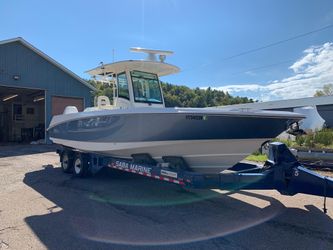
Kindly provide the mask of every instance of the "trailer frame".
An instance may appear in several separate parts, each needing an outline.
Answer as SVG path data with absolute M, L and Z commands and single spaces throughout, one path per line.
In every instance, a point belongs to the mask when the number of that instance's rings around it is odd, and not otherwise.
M 175 164 L 169 162 L 157 163 L 148 154 L 130 159 L 125 159 L 93 153 L 82 152 L 73 148 L 63 147 L 57 151 L 60 157 L 61 166 L 65 172 L 69 172 L 72 168 L 75 176 L 84 177 L 90 174 L 95 174 L 105 167 L 140 175 L 151 178 L 172 183 L 187 188 L 237 190 L 251 190 L 255 189 L 266 190 L 278 190 L 281 194 L 292 196 L 299 193 L 321 196 L 324 197 L 324 211 L 326 214 L 326 197 L 333 197 L 333 178 L 325 177 L 307 169 L 300 164 L 284 143 L 274 142 L 269 145 L 269 158 L 263 166 L 256 165 L 245 163 L 240 163 L 218 174 L 206 174 L 190 171 L 186 165 L 182 167 L 182 160 Z M 68 159 L 66 163 L 64 159 Z

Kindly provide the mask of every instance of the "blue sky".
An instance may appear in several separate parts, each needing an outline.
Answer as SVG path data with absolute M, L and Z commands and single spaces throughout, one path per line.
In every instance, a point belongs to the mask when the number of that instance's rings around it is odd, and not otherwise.
M 181 68 L 182 72 L 173 76 L 164 77 L 162 80 L 191 87 L 212 87 L 227 90 L 233 94 L 253 97 L 261 100 L 289 98 L 290 89 L 286 89 L 285 93 L 276 94 L 275 90 L 285 86 L 296 84 L 299 90 L 306 88 L 310 90 L 294 94 L 295 97 L 311 96 L 315 90 L 332 79 L 333 63 L 330 54 L 333 50 L 333 28 L 316 33 L 253 53 L 227 60 L 230 56 L 333 24 L 333 0 L 253 0 L 249 1 L 243 0 L 214 0 L 197 1 L 183 0 L 127 0 L 117 1 L 109 0 L 99 1 L 78 0 L 56 1 L 30 0 L 0 0 L 0 40 L 20 36 L 82 77 L 88 78 L 84 71 L 96 66 L 100 62 L 112 62 L 112 49 L 115 49 L 115 60 L 142 58 L 140 54 L 130 53 L 128 48 L 135 46 L 176 51 L 174 55 L 168 58 L 167 62 L 175 64 Z M 298 81 L 300 77 L 309 78 L 309 72 L 313 72 L 313 65 L 317 69 L 315 77 L 310 82 Z M 272 64 L 276 66 L 264 67 Z

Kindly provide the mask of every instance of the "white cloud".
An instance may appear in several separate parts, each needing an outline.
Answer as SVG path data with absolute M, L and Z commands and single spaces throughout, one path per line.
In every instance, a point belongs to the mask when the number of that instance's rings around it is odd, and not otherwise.
M 247 96 L 253 98 L 264 101 L 279 99 L 287 99 L 307 97 L 313 96 L 316 90 L 321 89 L 324 84 L 333 83 L 333 43 L 326 43 L 320 46 L 314 46 L 307 49 L 303 52 L 305 55 L 288 68 L 294 72 L 294 75 L 290 77 L 270 82 L 266 85 L 254 84 L 239 84 L 223 86 L 216 88 L 217 89 L 227 91 L 233 95 Z

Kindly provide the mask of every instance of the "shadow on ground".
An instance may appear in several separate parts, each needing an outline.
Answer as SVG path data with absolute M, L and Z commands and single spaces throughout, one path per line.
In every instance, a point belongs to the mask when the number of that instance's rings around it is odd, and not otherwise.
M 10 145 L 0 145 L 0 158 L 16 156 L 27 155 L 43 153 L 48 152 L 55 152 L 55 151 L 59 146 L 55 144 L 39 144 L 35 145 L 21 144 L 14 144 Z
M 204 248 L 211 249 L 249 249 L 253 248 L 270 249 L 279 249 L 298 248 L 300 240 L 309 249 L 330 249 L 333 245 L 333 234 L 327 233 L 333 231 L 333 221 L 314 206 L 307 207 L 308 211 L 294 208 L 288 209 L 276 199 L 262 195 L 245 192 L 239 194 L 258 200 L 259 207 L 238 199 L 233 198 L 231 194 L 222 194 L 209 190 L 203 191 L 187 192 L 172 184 L 161 182 L 146 178 L 107 170 L 102 172 L 93 178 L 83 179 L 78 179 L 62 173 L 60 169 L 49 165 L 42 170 L 27 173 L 24 179 L 24 183 L 34 189 L 47 199 L 53 202 L 54 206 L 48 207 L 48 213 L 42 215 L 27 217 L 26 222 L 41 241 L 49 249 L 139 249 L 155 248 L 200 249 Z M 327 232 L 321 231 L 322 226 Z

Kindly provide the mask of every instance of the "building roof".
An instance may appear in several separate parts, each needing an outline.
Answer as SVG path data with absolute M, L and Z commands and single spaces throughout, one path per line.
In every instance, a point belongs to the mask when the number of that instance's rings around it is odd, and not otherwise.
M 264 109 L 277 109 L 290 108 L 299 107 L 319 105 L 332 105 L 333 103 L 333 96 L 322 96 L 320 97 L 313 97 L 294 99 L 280 100 L 276 101 L 260 102 L 242 104 L 230 105 L 231 106 L 237 108 L 243 108 Z
M 19 42 L 26 47 L 30 49 L 46 60 L 60 69 L 86 86 L 92 90 L 96 90 L 92 85 L 87 82 L 70 70 L 53 59 L 49 56 L 32 45 L 22 38 L 21 37 L 17 37 L 17 38 L 8 39 L 6 40 L 0 41 L 0 45 L 5 44 L 16 42 Z

